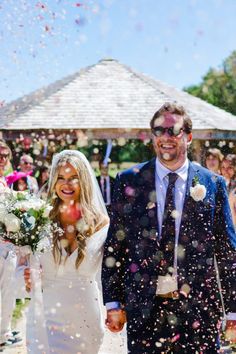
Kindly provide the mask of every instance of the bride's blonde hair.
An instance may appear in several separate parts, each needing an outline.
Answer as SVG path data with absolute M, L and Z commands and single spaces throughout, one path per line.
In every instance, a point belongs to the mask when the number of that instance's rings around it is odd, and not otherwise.
M 56 194 L 55 187 L 58 177 L 59 169 L 67 163 L 74 167 L 78 175 L 80 188 L 79 199 L 78 201 L 80 206 L 81 216 L 83 218 L 84 224 L 88 227 L 83 228 L 77 233 L 78 249 L 78 253 L 75 264 L 76 268 L 78 268 L 85 256 L 86 252 L 85 248 L 86 244 L 85 242 L 86 238 L 91 236 L 102 224 L 104 222 L 104 218 L 101 213 L 97 210 L 93 204 L 93 183 L 88 169 L 82 158 L 77 154 L 73 155 L 72 153 L 65 153 L 58 159 L 49 179 L 49 184 L 48 197 L 53 208 L 50 213 L 51 220 L 59 224 L 59 208 L 61 201 Z M 55 233 L 53 236 L 53 253 L 54 259 L 57 264 L 61 264 L 61 249 L 58 244 L 59 234 Z

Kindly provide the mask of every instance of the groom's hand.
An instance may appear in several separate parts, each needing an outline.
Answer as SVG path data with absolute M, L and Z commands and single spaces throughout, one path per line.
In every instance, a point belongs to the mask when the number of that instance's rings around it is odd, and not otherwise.
M 112 309 L 107 311 L 107 317 L 105 322 L 108 329 L 112 332 L 120 332 L 123 328 L 127 320 L 126 319 L 126 312 L 122 309 Z

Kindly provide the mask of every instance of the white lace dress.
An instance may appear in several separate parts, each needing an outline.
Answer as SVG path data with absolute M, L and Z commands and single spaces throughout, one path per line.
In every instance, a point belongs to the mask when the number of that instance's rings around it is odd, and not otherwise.
M 41 254 L 38 260 L 42 268 L 43 293 L 39 289 L 39 283 L 35 288 L 35 294 L 32 298 L 28 312 L 27 331 L 27 340 L 28 352 L 35 354 L 43 353 L 70 354 L 97 354 L 102 341 L 104 332 L 103 326 L 104 320 L 102 316 L 103 311 L 101 297 L 101 293 L 99 289 L 101 286 L 100 273 L 103 245 L 107 234 L 108 227 L 107 225 L 87 239 L 86 256 L 77 270 L 75 267 L 75 262 L 77 255 L 76 249 L 67 259 L 64 265 L 56 266 L 52 253 Z M 62 256 L 66 257 L 65 250 Z

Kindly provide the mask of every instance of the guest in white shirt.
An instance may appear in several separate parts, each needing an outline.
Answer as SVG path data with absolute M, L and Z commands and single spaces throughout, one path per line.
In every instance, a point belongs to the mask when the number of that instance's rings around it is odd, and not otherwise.
M 112 201 L 112 197 L 114 185 L 114 178 L 109 175 L 109 165 L 104 163 L 105 162 L 101 162 L 99 163 L 100 171 L 100 176 L 98 177 L 97 178 L 103 197 L 105 204 L 109 212 L 110 209 L 110 206 Z

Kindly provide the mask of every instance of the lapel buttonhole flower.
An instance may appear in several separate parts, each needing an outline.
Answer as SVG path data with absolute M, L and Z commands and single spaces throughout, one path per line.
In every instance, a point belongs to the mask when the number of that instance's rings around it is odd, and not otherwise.
M 194 186 L 190 187 L 190 195 L 196 202 L 201 201 L 205 198 L 206 194 L 206 188 L 205 186 L 200 184 L 199 181 L 199 179 L 196 175 L 193 180 L 193 185 Z

